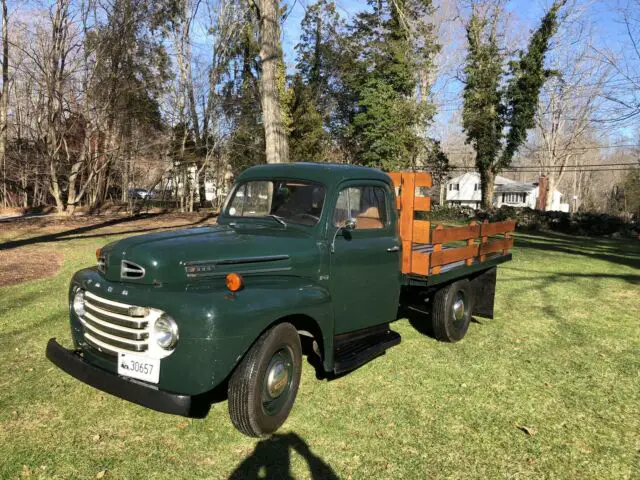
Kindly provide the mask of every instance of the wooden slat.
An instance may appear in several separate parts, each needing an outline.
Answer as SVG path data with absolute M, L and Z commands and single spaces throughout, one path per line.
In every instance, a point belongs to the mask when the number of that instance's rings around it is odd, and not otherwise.
M 454 262 L 468 259 L 477 256 L 478 250 L 478 245 L 468 246 L 444 250 L 439 252 L 432 252 L 430 262 L 432 267 L 444 265 Z
M 493 240 L 487 243 L 480 244 L 479 253 L 482 256 L 488 254 L 497 252 L 507 250 L 513 246 L 513 238 L 507 238 L 505 239 L 499 239 Z
M 482 236 L 489 236 L 499 234 L 501 234 L 515 230 L 516 222 L 510 220 L 508 221 L 499 222 L 491 223 L 483 223 L 481 233 Z
M 429 254 L 414 251 L 413 253 L 412 251 L 411 270 L 412 273 L 425 276 L 429 274 Z
M 474 247 L 475 245 L 475 239 L 471 238 L 470 237 L 467 241 L 467 246 L 470 247 Z M 471 266 L 473 264 L 474 260 L 473 258 L 468 258 L 465 262 L 467 266 Z M 472 221 L 469 226 L 473 227 L 477 226 L 476 222 Z
M 400 235 L 402 240 L 412 242 L 414 210 L 414 175 L 403 175 L 401 195 L 402 212 L 400 220 Z
M 430 173 L 424 172 L 417 172 L 412 175 L 416 176 L 414 181 L 415 187 L 431 187 L 432 185 L 432 178 Z
M 402 273 L 408 274 L 411 273 L 412 265 L 411 258 L 412 260 L 412 242 L 408 241 L 402 241 Z
M 431 255 L 436 254 L 440 254 L 442 250 L 442 244 L 440 243 L 436 243 L 433 247 L 433 251 Z M 440 267 L 439 265 L 432 267 L 432 274 L 436 274 L 440 273 Z M 441 232 L 443 230 L 443 226 L 441 225 L 437 225 L 433 233 Z M 432 261 L 433 261 L 432 257 L 430 255 L 430 265 L 432 265 Z
M 432 233 L 432 243 L 436 244 L 439 243 L 444 243 L 461 240 L 466 240 L 472 238 L 476 238 L 480 236 L 480 225 L 467 225 L 469 226 L 446 228 L 439 230 L 434 230 Z
M 414 202 L 414 211 L 421 211 L 425 212 L 430 211 L 431 202 L 431 198 L 429 197 L 415 197 Z
M 481 245 L 487 243 L 488 241 L 488 236 L 482 232 L 485 230 L 485 225 L 489 223 L 486 219 L 483 221 L 483 225 L 481 229 Z M 480 252 L 479 261 L 481 262 L 485 261 L 487 256 L 481 253 Z
M 395 187 L 398 188 L 401 186 L 401 182 L 402 174 L 401 172 L 391 172 L 387 174 L 390 176 Z
M 430 222 L 422 220 L 414 220 L 413 227 L 413 243 L 423 244 L 426 243 L 430 243 Z

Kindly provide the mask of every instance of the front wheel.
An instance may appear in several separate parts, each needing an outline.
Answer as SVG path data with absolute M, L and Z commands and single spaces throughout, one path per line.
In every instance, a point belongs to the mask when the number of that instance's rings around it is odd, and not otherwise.
M 461 340 L 465 335 L 468 329 L 471 319 L 471 315 L 474 300 L 471 286 L 468 280 L 464 279 L 455 282 L 447 286 L 442 288 L 435 293 L 432 310 L 432 323 L 434 335 L 439 340 L 447 342 L 455 342 Z
M 282 323 L 268 330 L 260 336 L 231 376 L 228 389 L 228 407 L 232 422 L 239 431 L 249 436 L 256 437 L 266 436 L 274 432 L 284 423 L 290 412 L 296 397 L 300 381 L 302 352 L 298 331 L 290 323 Z

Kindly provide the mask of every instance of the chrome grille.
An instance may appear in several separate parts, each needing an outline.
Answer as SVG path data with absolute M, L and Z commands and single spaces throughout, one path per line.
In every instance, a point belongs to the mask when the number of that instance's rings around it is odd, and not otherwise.
M 97 263 L 97 267 L 100 272 L 105 273 L 106 273 L 106 260 L 105 256 L 100 256 L 98 259 Z
M 155 310 L 147 309 L 147 315 L 143 317 L 130 315 L 130 311 L 140 310 L 141 308 L 102 298 L 90 292 L 85 292 L 84 297 L 85 312 L 80 319 L 84 327 L 84 338 L 87 343 L 105 354 L 114 355 L 123 352 L 133 353 L 145 355 L 149 349 L 149 335 L 150 327 L 161 312 Z

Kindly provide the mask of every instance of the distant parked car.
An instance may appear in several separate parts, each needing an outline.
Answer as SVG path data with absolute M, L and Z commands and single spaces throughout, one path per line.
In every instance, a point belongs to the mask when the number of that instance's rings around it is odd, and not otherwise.
M 131 198 L 138 199 L 150 199 L 154 197 L 155 196 L 155 192 L 141 188 L 135 188 L 129 190 L 129 195 Z

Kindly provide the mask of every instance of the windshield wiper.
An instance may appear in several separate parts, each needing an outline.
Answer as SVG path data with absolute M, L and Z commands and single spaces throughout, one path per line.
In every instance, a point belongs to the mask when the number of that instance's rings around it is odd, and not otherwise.
M 270 214 L 265 216 L 272 218 L 278 222 L 286 228 L 287 227 L 287 223 L 279 216 L 274 214 Z

